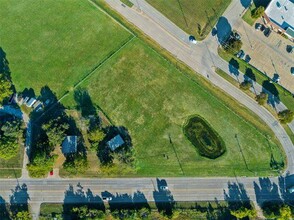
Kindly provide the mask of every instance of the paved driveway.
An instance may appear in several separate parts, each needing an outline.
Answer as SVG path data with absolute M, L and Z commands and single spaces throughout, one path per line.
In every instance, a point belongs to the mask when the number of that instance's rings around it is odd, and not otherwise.
M 286 51 L 286 46 L 290 45 L 294 46 L 292 42 L 273 32 L 271 34 L 269 37 L 265 37 L 261 31 L 256 31 L 254 27 L 249 26 L 247 23 L 242 20 L 241 19 L 235 27 L 240 34 L 242 38 L 243 45 L 243 49 L 247 55 L 248 53 L 252 59 L 250 63 L 258 69 L 265 73 L 267 75 L 272 78 L 276 72 L 280 77 L 280 84 L 286 88 L 294 94 L 294 75 L 291 75 L 290 71 L 291 67 L 294 67 L 294 53 L 290 54 Z M 261 18 L 257 23 L 262 23 Z

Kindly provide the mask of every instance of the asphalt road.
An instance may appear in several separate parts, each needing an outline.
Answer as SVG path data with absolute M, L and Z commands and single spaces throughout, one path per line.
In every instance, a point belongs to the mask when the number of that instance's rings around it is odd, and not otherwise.
M 273 130 L 283 146 L 287 155 L 288 164 L 287 173 L 294 173 L 294 150 L 293 145 L 282 126 L 276 120 L 267 110 L 261 107 L 249 97 L 221 77 L 214 73 L 215 66 L 220 67 L 225 71 L 228 71 L 229 67 L 227 63 L 218 57 L 216 50 L 218 44 L 217 40 L 214 36 L 210 36 L 204 41 L 196 45 L 190 45 L 187 41 L 187 34 L 184 33 L 166 19 L 157 21 L 162 19 L 160 13 L 152 11 L 150 15 L 156 17 L 152 20 L 143 4 L 140 9 L 132 9 L 122 6 L 120 1 L 114 0 L 105 0 L 108 4 L 120 13 L 128 20 L 134 24 L 155 40 L 159 44 L 196 71 L 209 79 L 213 85 L 220 88 L 253 111 Z M 101 192 L 107 191 L 117 198 L 121 195 L 127 194 L 132 196 L 137 192 L 142 192 L 146 200 L 151 201 L 166 201 L 166 194 L 155 193 L 160 191 L 158 186 L 159 184 L 156 178 L 124 178 L 102 179 L 27 179 L 25 177 L 19 180 L 0 180 L 0 195 L 5 201 L 9 202 L 11 197 L 18 202 L 30 202 L 35 220 L 39 214 L 40 203 L 47 202 L 59 203 L 65 201 L 65 195 L 69 195 L 66 202 L 90 201 L 88 197 L 87 191 L 93 193 L 97 198 L 101 198 Z M 282 177 L 264 178 L 265 179 L 255 178 L 239 177 L 233 178 L 229 177 L 217 178 L 165 178 L 166 183 L 175 201 L 207 201 L 222 200 L 226 199 L 231 200 L 250 199 L 254 201 L 258 204 L 265 200 L 286 199 L 291 200 L 285 189 L 285 188 L 294 184 L 294 179 L 291 175 L 286 178 Z M 224 14 L 232 25 L 237 22 L 243 10 L 244 10 L 238 1 L 233 0 L 232 4 L 228 8 Z M 121 196 L 119 201 L 129 201 L 128 197 Z M 74 186 L 70 193 L 66 193 L 70 185 Z M 78 182 L 83 188 L 77 187 Z M 167 22 L 167 26 L 163 23 Z

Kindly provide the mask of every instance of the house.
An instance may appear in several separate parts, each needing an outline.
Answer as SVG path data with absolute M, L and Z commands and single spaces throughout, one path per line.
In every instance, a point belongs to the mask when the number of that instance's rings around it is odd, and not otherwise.
M 117 149 L 117 148 L 121 146 L 125 143 L 121 136 L 119 135 L 117 135 L 109 141 L 107 142 L 107 146 L 113 151 Z
M 67 136 L 64 140 L 62 144 L 62 153 L 65 154 L 76 153 L 77 151 L 77 136 Z
M 26 104 L 28 107 L 32 107 L 37 100 L 34 98 L 29 98 L 31 99 L 27 100 Z
M 272 29 L 276 32 L 281 34 L 285 34 L 289 39 L 293 41 L 294 39 L 294 0 L 272 0 L 266 9 L 263 18 L 264 16 L 265 23 Z

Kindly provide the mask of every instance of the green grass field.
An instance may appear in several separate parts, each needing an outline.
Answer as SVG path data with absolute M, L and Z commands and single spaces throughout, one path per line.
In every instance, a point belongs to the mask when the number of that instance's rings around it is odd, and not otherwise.
M 0 178 L 19 178 L 21 175 L 21 171 L 23 164 L 24 149 L 21 145 L 19 148 L 18 154 L 14 157 L 8 160 L 0 159 Z
M 175 24 L 183 30 L 189 34 L 194 35 L 198 40 L 202 40 L 208 35 L 212 28 L 216 23 L 218 19 L 223 13 L 228 6 L 232 0 L 167 0 L 148 0 L 146 1 L 154 7 L 169 19 Z
M 136 153 L 138 172 L 139 176 L 224 176 L 231 175 L 266 175 L 275 173 L 270 169 L 270 157 L 272 152 L 277 160 L 281 160 L 281 153 L 276 141 L 267 140 L 265 134 L 273 135 L 266 126 L 261 134 L 253 125 L 236 114 L 221 101 L 203 88 L 187 75 L 180 72 L 166 60 L 139 39 L 135 39 L 109 60 L 87 80 L 81 86 L 89 91 L 93 102 L 102 108 L 117 126 L 125 126 L 129 130 Z M 182 131 L 182 127 L 189 116 L 195 114 L 201 115 L 225 141 L 227 148 L 226 154 L 217 159 L 212 160 L 199 156 L 194 146 L 187 140 Z M 73 108 L 75 104 L 72 93 L 62 101 L 67 106 Z M 246 168 L 243 155 L 250 170 Z M 168 160 L 162 155 L 168 155 Z M 257 118 L 255 124 L 260 123 Z M 255 118 L 254 114 L 248 117 Z M 243 156 L 240 152 L 241 147 Z
M 13 81 L 18 91 L 21 91 L 26 88 L 33 88 L 37 95 L 43 86 L 48 85 L 59 97 L 63 94 L 84 77 L 105 58 L 115 51 L 132 36 L 129 33 L 110 19 L 110 17 L 100 11 L 87 1 L 73 0 L 55 1 L 51 0 L 45 1 L 23 0 L 19 1 L 13 0 L 2 0 L 0 10 L 1 17 L 0 22 L 1 29 L 0 34 L 0 47 L 2 47 L 6 54 L 12 74 Z

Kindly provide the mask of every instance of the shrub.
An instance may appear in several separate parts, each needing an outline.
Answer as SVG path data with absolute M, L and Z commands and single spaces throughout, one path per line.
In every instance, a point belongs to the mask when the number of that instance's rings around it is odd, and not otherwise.
M 225 50 L 230 53 L 234 55 L 240 51 L 242 47 L 242 41 L 240 40 L 230 39 L 224 47 Z
M 268 98 L 268 95 L 266 93 L 262 92 L 260 94 L 256 96 L 256 102 L 257 100 L 258 104 L 263 105 L 265 104 Z
M 225 145 L 222 139 L 210 126 L 205 120 L 198 116 L 194 116 L 190 118 L 189 119 L 183 129 L 185 135 L 188 139 L 197 149 L 200 155 L 203 156 L 207 157 L 211 159 L 214 159 L 222 155 L 226 150 Z
M 287 110 L 282 111 L 278 113 L 278 115 L 280 122 L 284 124 L 289 123 L 293 120 L 294 116 L 294 114 L 291 110 L 287 109 Z
M 258 8 L 254 9 L 251 13 L 251 17 L 256 19 L 260 17 L 264 13 L 265 9 L 263 6 L 259 6 Z
M 249 90 L 250 89 L 252 85 L 251 82 L 247 81 L 245 81 L 240 84 L 240 88 L 245 91 Z

